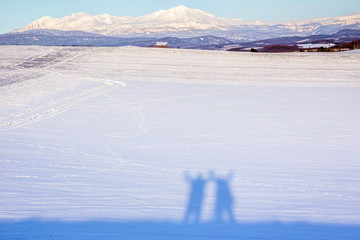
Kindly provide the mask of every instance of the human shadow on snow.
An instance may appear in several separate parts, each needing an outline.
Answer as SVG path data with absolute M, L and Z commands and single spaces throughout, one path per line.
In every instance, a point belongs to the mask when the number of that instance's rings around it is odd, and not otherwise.
M 189 191 L 189 195 L 186 210 L 185 212 L 184 223 L 198 223 L 200 222 L 201 210 L 202 212 L 205 191 L 205 187 L 207 183 L 207 179 L 203 177 L 203 175 L 199 173 L 196 177 L 192 177 L 187 171 L 184 175 L 184 177 L 185 181 L 189 184 L 190 188 Z
M 59 221 L 39 219 L 30 219 L 19 221 L 0 221 L 0 240 L 26 239 L 47 240 L 59 239 L 72 240 L 102 240 L 106 239 L 143 240 L 189 240 L 194 239 L 198 240 L 225 239 L 241 239 L 245 240 L 249 239 L 260 240 L 264 239 L 289 240 L 336 240 L 341 239 L 352 240 L 359 239 L 360 233 L 360 225 L 320 224 L 314 224 L 303 222 L 284 223 L 280 222 L 236 222 L 233 213 L 233 207 L 234 201 L 230 186 L 233 175 L 232 171 L 225 176 L 216 175 L 214 171 L 210 171 L 206 177 L 201 174 L 192 176 L 188 173 L 184 174 L 185 181 L 189 184 L 189 192 L 187 204 L 182 222 L 158 221 L 154 220 L 144 221 L 77 221 Z M 201 222 L 201 216 L 207 184 L 214 184 L 215 189 L 214 196 L 213 217 L 211 222 Z
M 207 183 L 214 183 L 216 189 L 214 199 L 215 197 L 215 202 L 213 216 L 213 222 L 219 223 L 228 222 L 234 223 L 235 221 L 233 210 L 233 195 L 231 191 L 230 184 L 233 176 L 233 172 L 231 172 L 225 177 L 216 176 L 214 171 L 210 170 L 208 176 L 209 177 L 204 177 L 200 172 L 197 176 L 193 177 L 186 171 L 184 175 L 185 181 L 190 185 L 189 195 L 184 219 L 184 223 L 200 223 L 201 212 L 203 208 L 204 199 L 206 187 Z

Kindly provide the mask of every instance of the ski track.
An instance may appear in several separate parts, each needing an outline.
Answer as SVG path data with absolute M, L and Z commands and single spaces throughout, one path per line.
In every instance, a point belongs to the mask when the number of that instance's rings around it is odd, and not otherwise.
M 123 99 L 119 102 L 124 106 L 126 110 L 132 114 L 137 123 L 140 133 L 136 132 L 131 135 L 127 137 L 121 136 L 110 136 L 116 139 L 127 139 L 134 138 L 139 135 L 146 134 L 148 131 L 144 126 L 146 119 L 145 115 L 141 111 L 143 104 L 140 102 L 125 102 Z M 119 140 L 114 140 L 104 145 L 106 146 L 104 147 L 116 158 L 122 161 L 124 165 L 136 167 L 146 168 L 148 169 L 161 171 L 169 173 L 181 174 L 183 171 L 183 169 L 165 168 L 161 168 L 157 167 L 147 164 L 131 164 L 116 153 L 112 150 L 111 145 L 115 143 L 119 143 Z M 214 93 L 198 94 L 193 95 L 184 97 L 175 97 L 164 99 L 150 100 L 147 102 L 160 102 L 175 101 L 187 99 L 191 99 L 211 96 L 215 96 L 227 94 L 246 91 L 253 89 L 262 88 L 259 86 L 257 87 L 250 87 L 239 90 L 235 90 L 218 92 Z M 212 146 L 226 145 L 236 143 L 233 141 L 231 142 L 226 142 L 211 144 Z M 200 146 L 200 144 L 192 144 L 190 145 L 177 145 L 176 148 L 182 148 L 186 146 Z M 171 147 L 168 145 L 162 145 L 162 148 L 166 148 Z M 205 146 L 202 143 L 201 146 Z M 209 146 L 210 144 L 204 144 Z
M 68 96 L 55 101 L 50 102 L 36 107 L 30 108 L 24 111 L 12 114 L 9 116 L 7 121 L 2 119 L 0 121 L 0 130 L 7 130 L 12 129 L 45 119 L 59 113 L 65 111 L 71 107 L 87 100 L 104 94 L 114 90 L 121 86 L 125 85 L 122 83 L 117 83 L 113 81 L 106 81 L 102 81 L 104 85 L 73 96 Z M 97 79 L 88 79 L 91 81 L 100 81 Z
M 8 130 L 28 125 L 29 124 L 40 121 L 47 118 L 63 112 L 74 106 L 87 100 L 107 93 L 121 87 L 126 86 L 126 83 L 110 80 L 86 77 L 86 80 L 98 82 L 102 84 L 101 86 L 81 92 L 77 94 L 63 97 L 62 98 L 45 103 L 38 106 L 32 107 L 20 112 L 13 113 L 8 116 L 0 117 L 0 131 Z M 90 50 L 85 49 L 85 51 L 77 52 L 67 52 L 59 57 L 59 51 L 55 50 L 27 60 L 12 67 L 19 70 L 25 70 L 31 72 L 41 73 L 45 75 L 54 74 L 63 78 L 77 78 L 70 75 L 70 76 L 54 71 L 54 67 L 65 63 L 69 61 L 86 55 Z M 11 87 L 11 90 L 24 87 L 23 83 L 19 86 Z M 26 83 L 29 87 L 32 83 Z

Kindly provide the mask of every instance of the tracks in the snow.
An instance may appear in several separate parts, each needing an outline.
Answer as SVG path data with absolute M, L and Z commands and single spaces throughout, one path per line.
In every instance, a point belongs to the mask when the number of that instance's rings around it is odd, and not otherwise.
M 125 85 L 124 83 L 111 81 L 103 81 L 103 84 L 97 87 L 83 91 L 77 94 L 71 95 L 35 106 L 22 111 L 10 114 L 9 116 L 0 118 L 0 130 L 6 130 L 11 129 L 29 124 L 35 122 L 62 112 L 75 105 L 85 101 L 91 98 L 99 96 L 113 90 L 117 88 Z M 98 80 L 88 79 L 91 81 L 100 81 Z
M 68 95 L 63 96 L 51 99 L 34 106 L 29 106 L 25 109 L 18 111 L 11 112 L 10 115 L 4 116 L 0 116 L 0 131 L 7 130 L 23 126 L 49 117 L 62 112 L 77 104 L 85 101 L 91 98 L 96 97 L 126 85 L 125 83 L 116 81 L 88 77 L 84 78 L 82 77 L 81 81 L 89 83 L 90 82 L 96 82 L 95 86 L 90 87 L 80 88 L 76 93 L 69 91 Z M 59 82 L 63 79 L 73 79 L 73 81 L 78 81 L 77 76 L 66 75 L 57 71 L 57 69 L 52 69 L 55 65 L 63 64 L 72 59 L 86 54 L 89 50 L 78 51 L 80 50 L 73 51 L 70 50 L 66 51 L 55 51 L 46 53 L 40 56 L 28 59 L 16 65 L 12 68 L 22 71 L 44 75 L 48 78 L 57 78 Z M 13 90 L 22 87 L 31 87 L 31 83 L 24 85 L 20 83 L 18 87 L 14 86 L 6 86 Z

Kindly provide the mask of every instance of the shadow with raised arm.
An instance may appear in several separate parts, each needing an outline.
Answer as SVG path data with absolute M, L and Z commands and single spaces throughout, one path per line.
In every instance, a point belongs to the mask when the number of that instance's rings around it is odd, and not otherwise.
M 184 223 L 199 223 L 200 221 L 201 212 L 204 199 L 205 188 L 207 180 L 200 173 L 196 175 L 198 176 L 193 177 L 187 172 L 185 172 L 184 175 L 185 181 L 190 184 L 189 195 L 188 199 L 187 206 L 184 218 Z
M 213 181 L 215 183 L 216 191 L 215 199 L 214 214 L 214 221 L 218 223 L 229 222 L 234 223 L 235 221 L 233 210 L 233 207 L 234 201 L 230 186 L 230 183 L 232 179 L 234 174 L 233 172 L 229 172 L 226 177 L 222 177 L 218 176 L 215 175 L 214 171 L 210 171 L 209 174 L 209 180 Z

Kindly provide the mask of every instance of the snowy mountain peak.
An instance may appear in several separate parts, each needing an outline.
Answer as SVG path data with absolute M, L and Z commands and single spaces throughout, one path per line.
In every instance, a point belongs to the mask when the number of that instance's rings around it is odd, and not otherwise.
M 169 10 L 165 10 L 163 11 L 179 15 L 183 14 L 187 12 L 191 12 L 189 11 L 193 10 L 185 6 L 181 5 L 173 8 L 167 9 Z
M 52 21 L 54 19 L 49 16 L 43 16 L 45 17 L 41 17 L 41 18 L 34 21 L 26 27 L 24 28 L 26 28 L 31 25 L 32 28 L 30 29 L 36 29 L 40 28 L 40 29 L 47 25 L 47 23 Z
M 91 16 L 91 15 L 84 12 L 80 12 L 76 13 L 71 14 L 71 16 L 69 17 L 78 18 L 85 17 L 90 16 Z
M 216 17 L 199 9 L 192 9 L 182 5 L 179 6 L 175 7 L 165 11 L 166 14 L 173 15 L 180 17 L 192 15 L 205 16 L 212 17 Z
M 199 9 L 191 9 L 187 7 L 181 5 L 181 6 L 176 7 L 166 10 L 161 10 L 151 14 L 144 16 L 148 19 L 151 19 L 157 21 L 189 21 L 206 23 L 206 21 L 212 21 L 217 18 L 216 17 L 203 11 Z
M 169 10 L 176 11 L 187 11 L 191 10 L 191 9 L 183 5 L 179 5 L 179 6 L 169 9 Z

